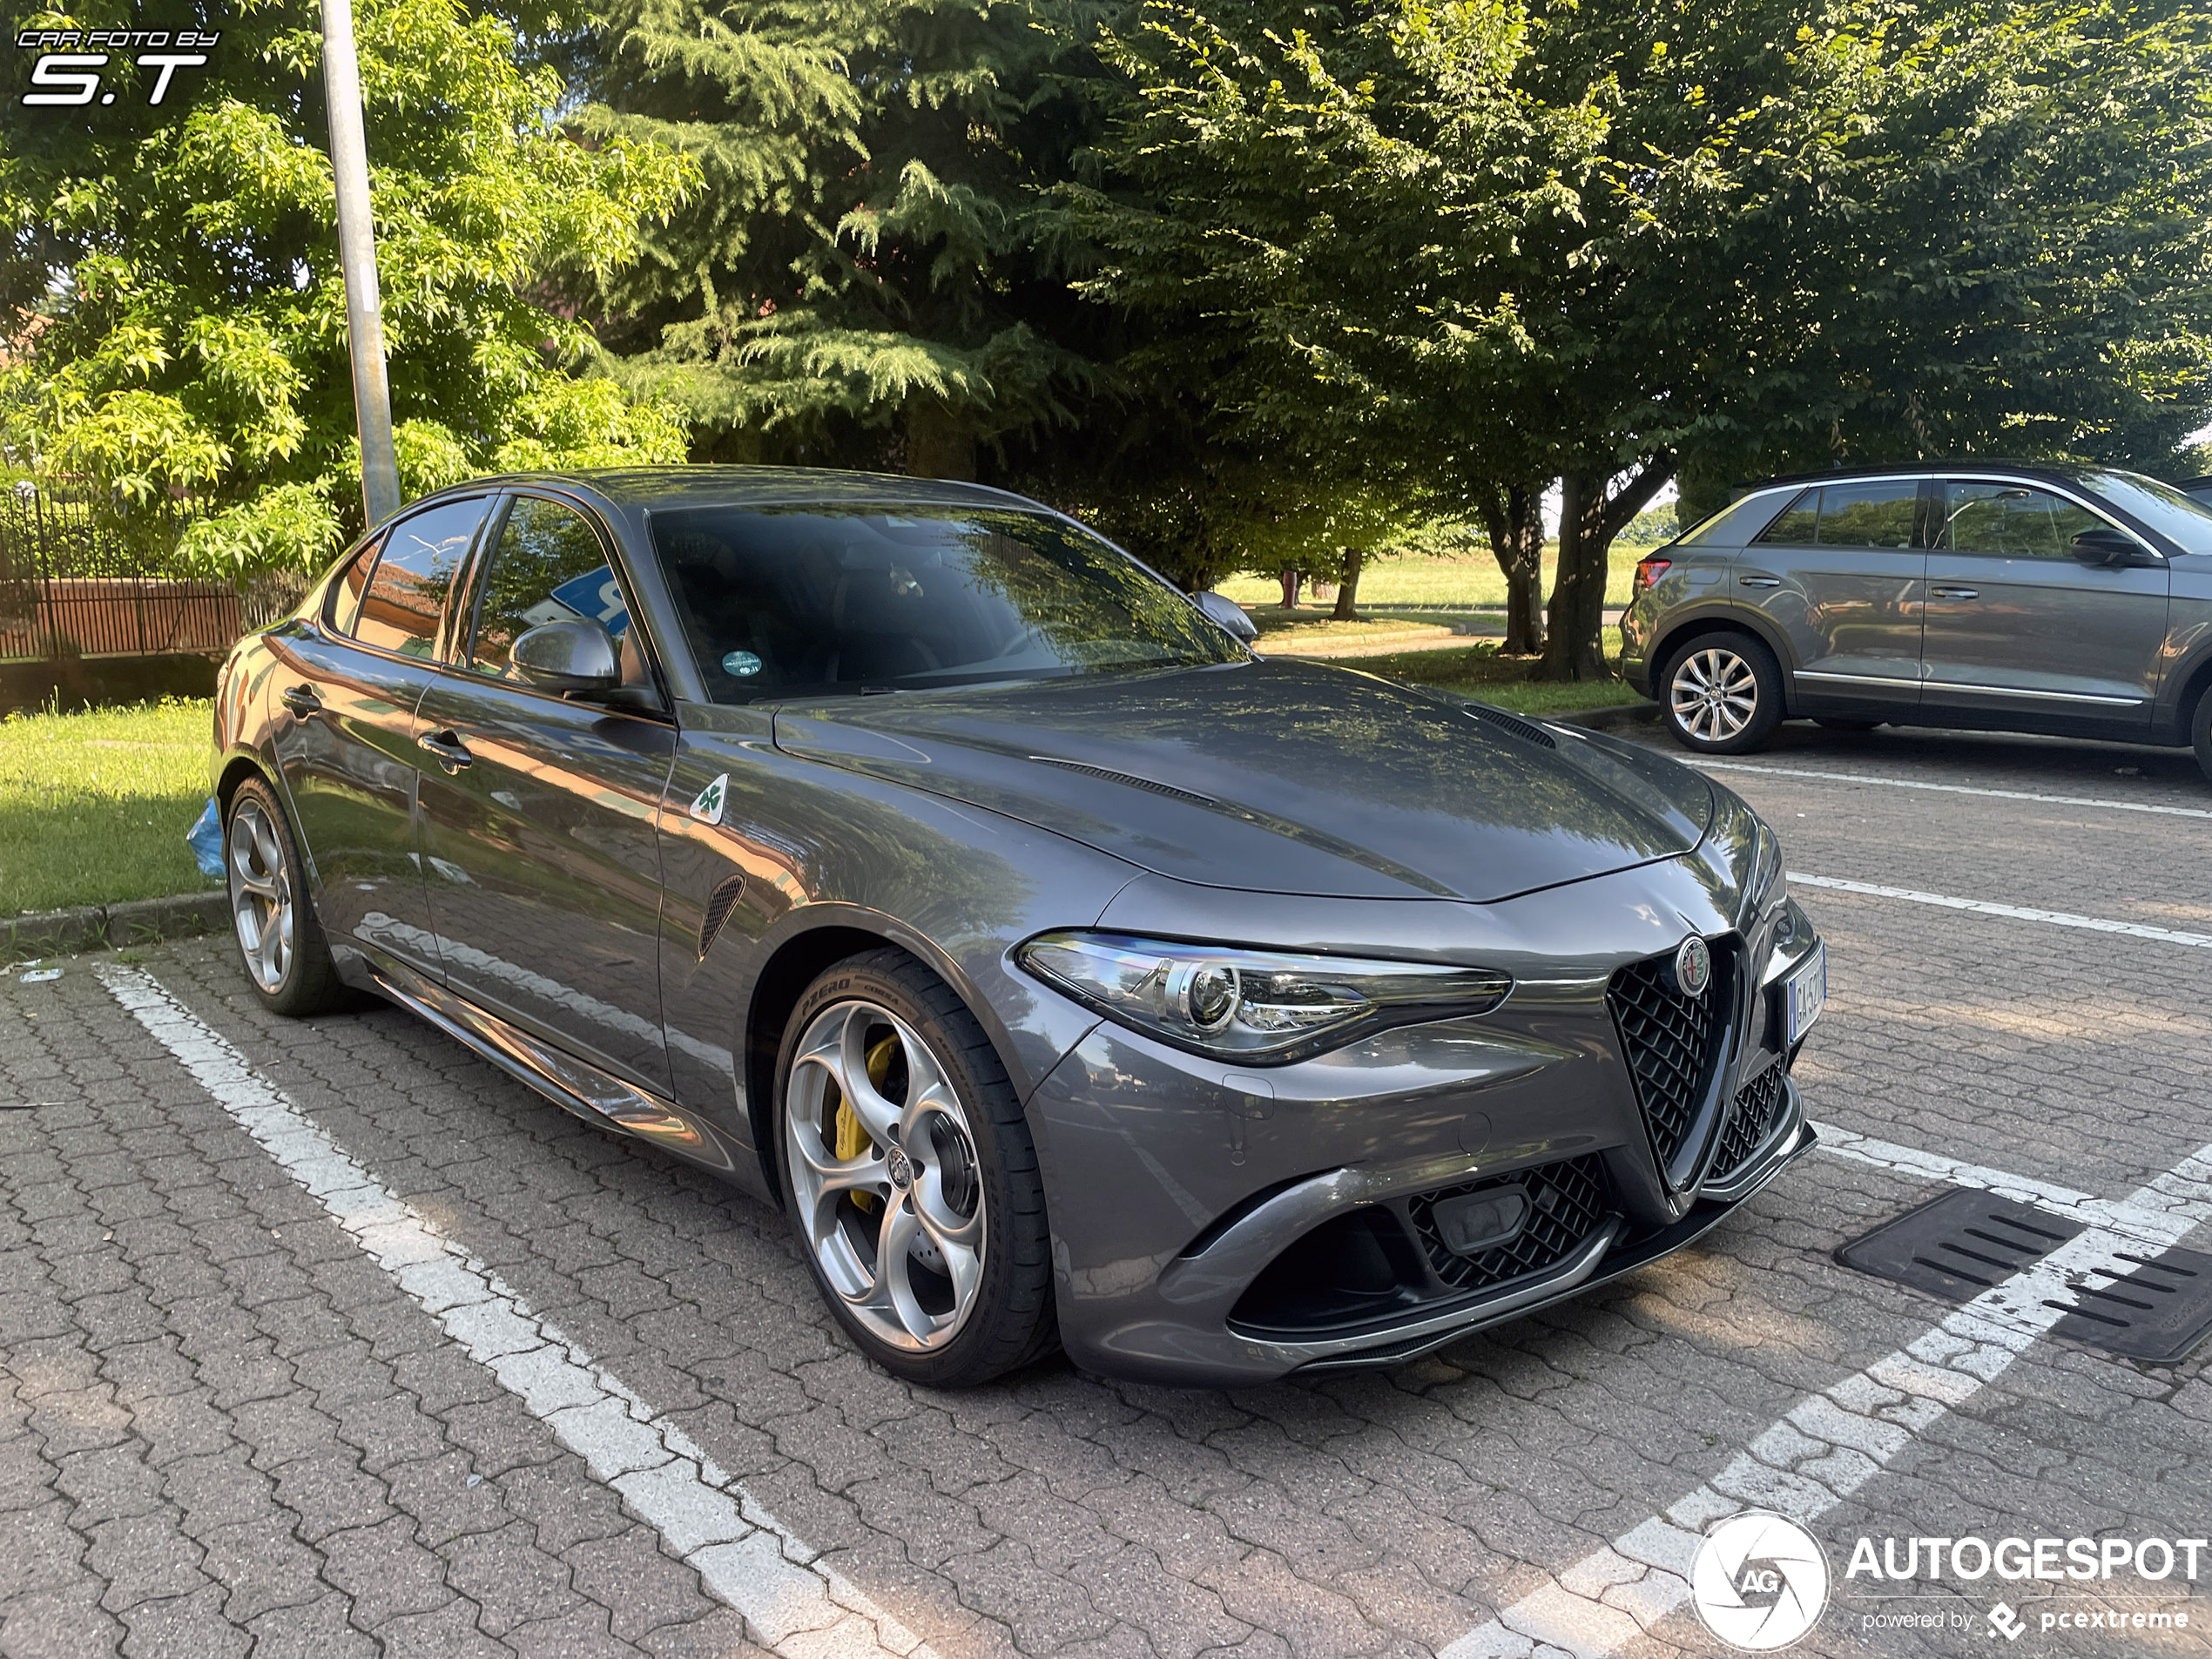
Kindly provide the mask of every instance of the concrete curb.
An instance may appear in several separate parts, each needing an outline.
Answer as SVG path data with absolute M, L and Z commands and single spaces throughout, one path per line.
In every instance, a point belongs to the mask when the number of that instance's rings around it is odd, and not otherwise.
M 151 943 L 222 929 L 230 921 L 227 893 L 219 889 L 200 893 L 22 915 L 0 921 L 0 956 L 15 961 L 107 948 Z

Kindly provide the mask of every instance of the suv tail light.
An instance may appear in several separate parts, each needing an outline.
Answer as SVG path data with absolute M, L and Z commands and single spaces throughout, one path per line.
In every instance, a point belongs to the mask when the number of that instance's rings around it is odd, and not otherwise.
M 1634 589 L 1640 592 L 1650 589 L 1670 568 L 1672 561 L 1665 557 L 1652 556 L 1641 559 L 1635 566 Z

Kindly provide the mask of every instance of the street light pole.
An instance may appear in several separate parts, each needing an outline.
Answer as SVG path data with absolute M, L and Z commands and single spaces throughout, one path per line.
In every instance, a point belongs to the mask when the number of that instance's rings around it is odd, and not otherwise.
M 327 96 L 341 261 L 347 301 L 348 338 L 362 465 L 362 492 L 367 523 L 375 525 L 401 506 L 382 334 L 358 66 L 350 0 L 321 0 Z

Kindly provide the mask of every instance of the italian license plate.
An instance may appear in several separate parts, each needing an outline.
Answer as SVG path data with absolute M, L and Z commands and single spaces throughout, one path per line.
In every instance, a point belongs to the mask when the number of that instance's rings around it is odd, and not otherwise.
M 1826 962 L 1824 941 L 1817 945 L 1809 960 L 1784 981 L 1783 988 L 1788 1042 L 1793 1045 L 1810 1029 L 1823 1011 L 1826 995 Z

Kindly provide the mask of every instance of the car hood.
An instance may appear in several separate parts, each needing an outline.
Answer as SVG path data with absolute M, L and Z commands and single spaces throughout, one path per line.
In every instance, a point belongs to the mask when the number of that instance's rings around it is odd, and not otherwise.
M 1310 895 L 1494 900 L 1683 853 L 1698 845 L 1713 812 L 1712 789 L 1696 772 L 1639 750 L 1401 686 L 1351 670 L 1312 664 L 1257 662 L 1147 676 L 1084 678 L 943 691 L 843 698 L 778 708 L 774 742 L 786 752 L 1014 816 L 1163 875 L 1211 886 Z

